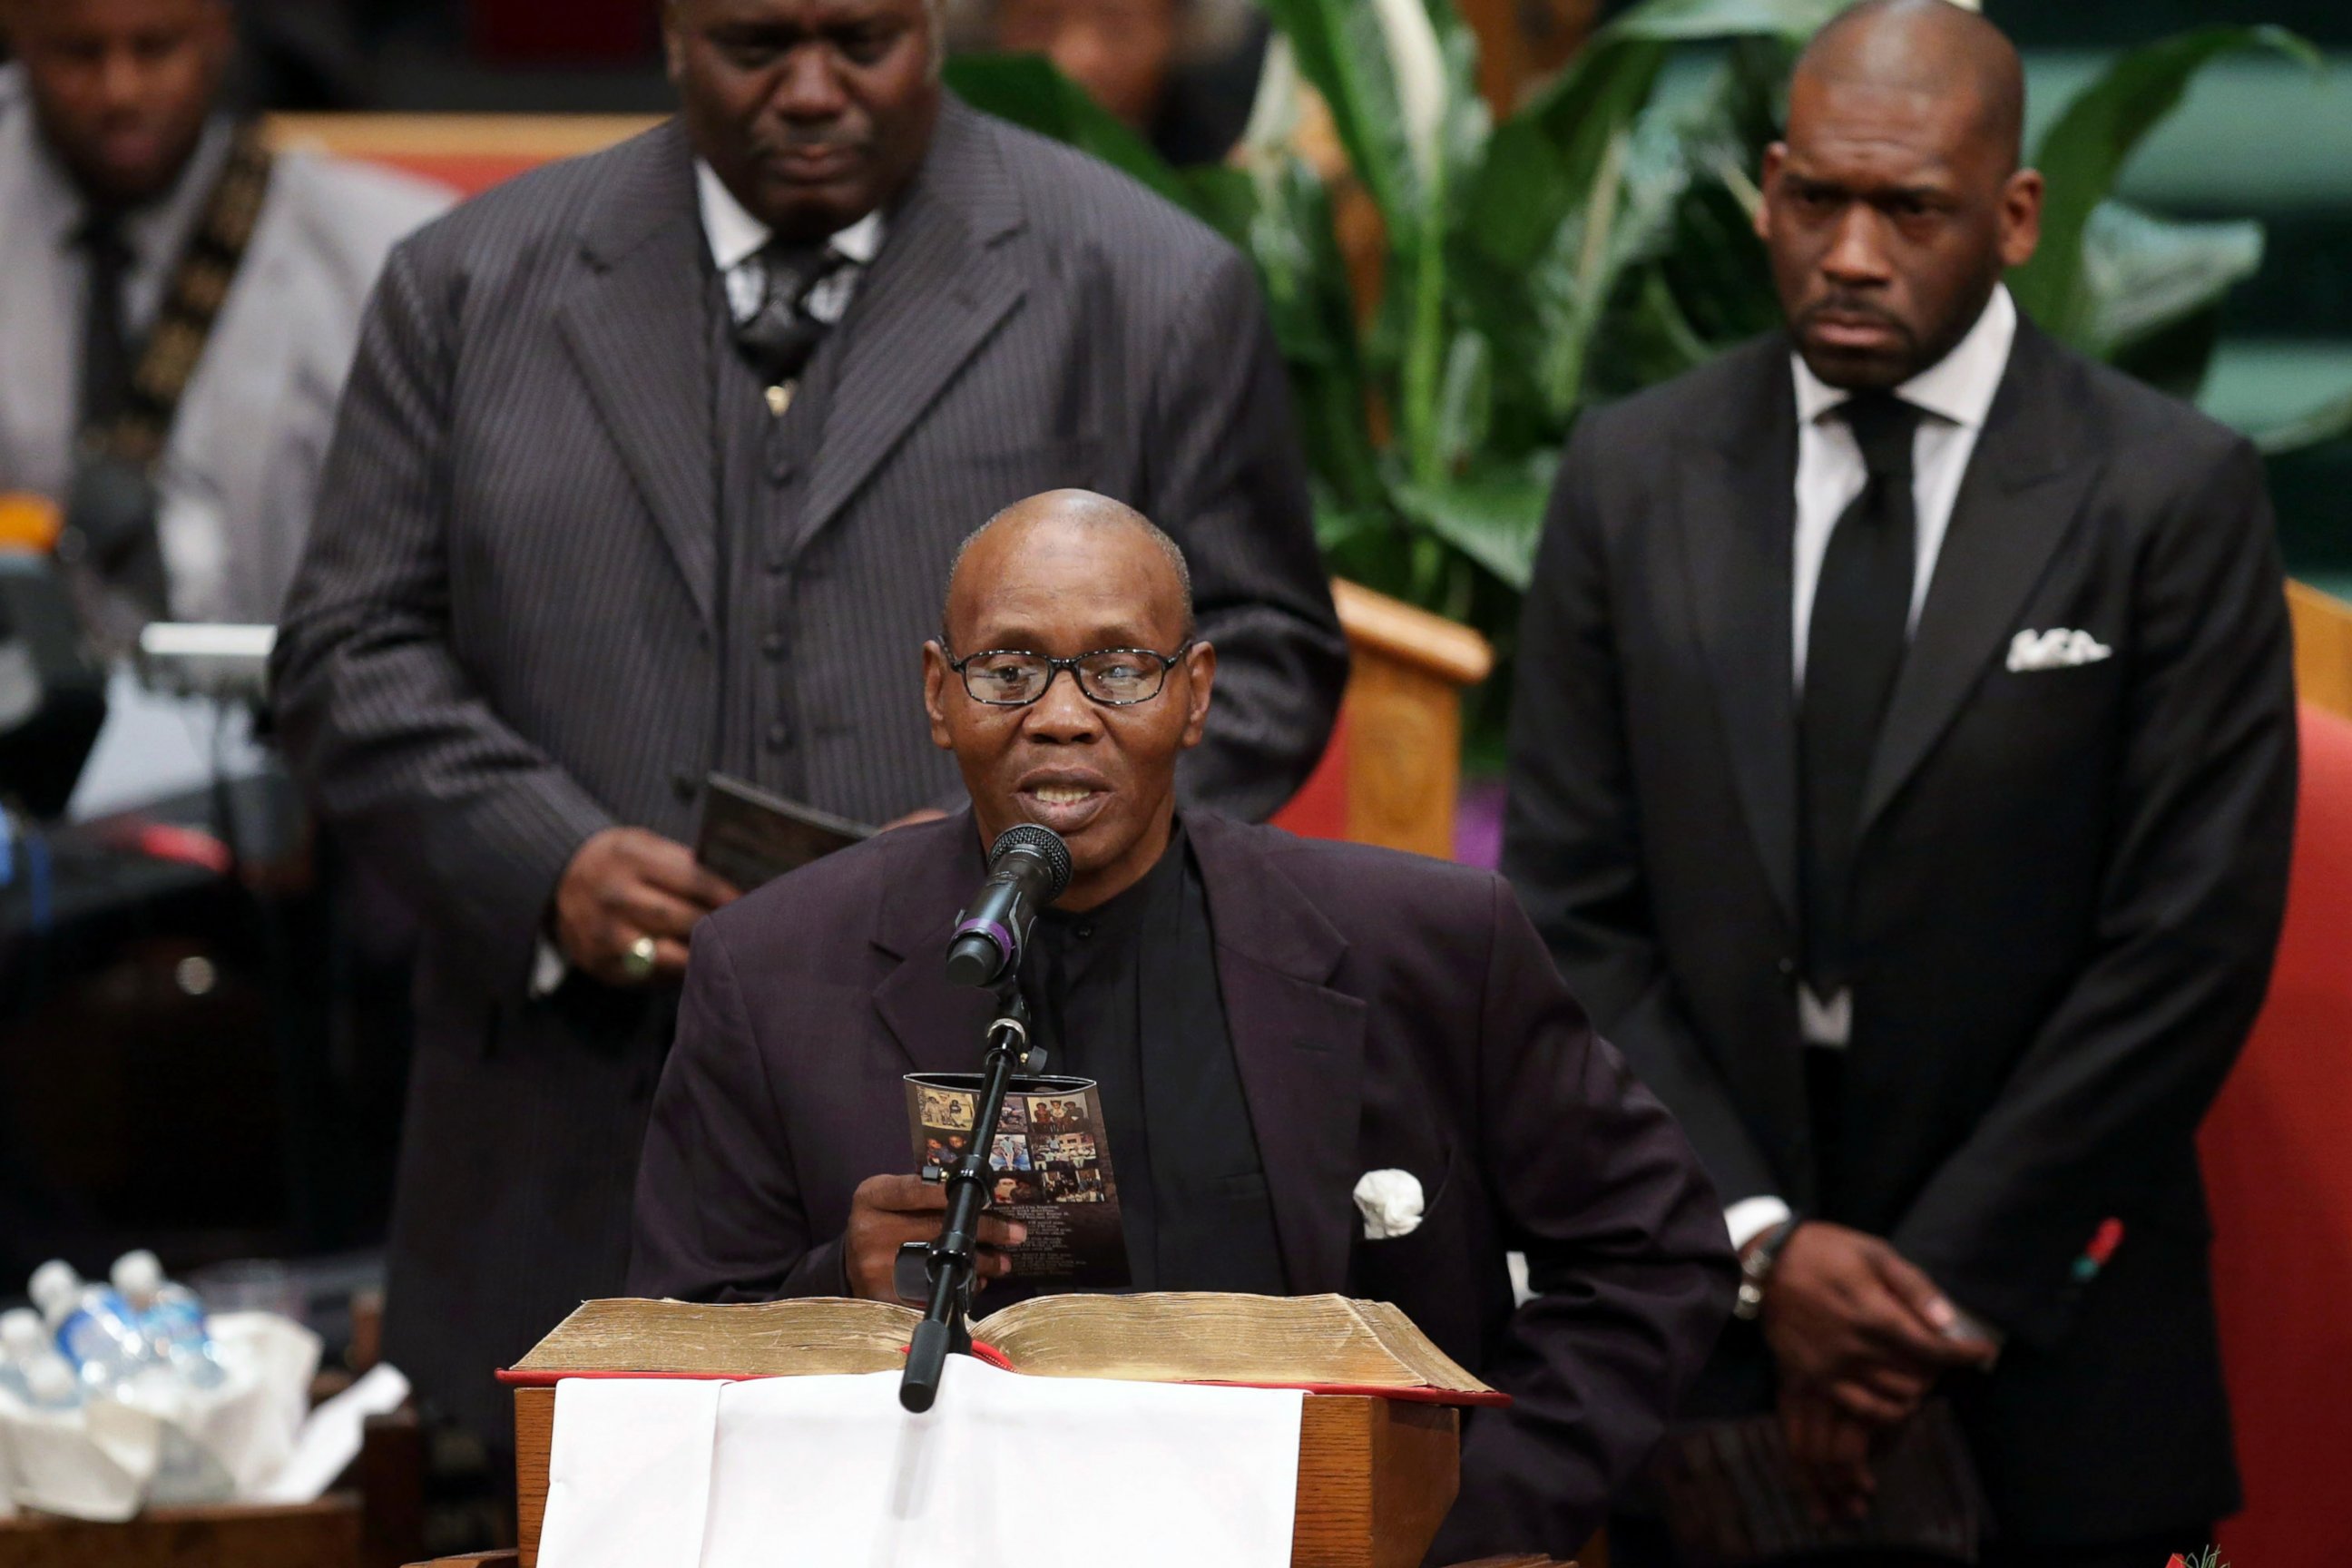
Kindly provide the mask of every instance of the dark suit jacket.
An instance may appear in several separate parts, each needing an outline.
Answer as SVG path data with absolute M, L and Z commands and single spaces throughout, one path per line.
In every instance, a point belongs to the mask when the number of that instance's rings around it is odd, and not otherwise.
M 2205 1261 L 2208 1228 L 2192 1135 L 2260 1006 L 2282 911 L 2294 795 L 2294 720 L 2282 579 L 2258 458 L 2249 444 L 2170 399 L 2070 354 L 2024 323 L 1964 483 L 1870 773 L 1852 911 L 1858 954 L 1843 1142 L 1852 1207 L 1828 1216 L 1883 1236 L 2011 1340 L 1997 1373 L 1960 1389 L 2000 1521 L 2028 1542 L 2112 1539 L 2225 1514 L 2237 1500 Z M 1777 1193 L 1802 1209 L 1815 1198 L 1796 1010 L 1797 748 L 1790 657 L 1795 416 L 1787 340 L 1776 337 L 1584 421 L 1565 460 L 1525 614 L 1505 863 L 1573 988 L 1689 1131 L 1727 1199 Z M 2007 668 L 2015 633 L 2087 629 L 2113 657 L 2058 670 Z M 1725 1339 L 1723 1396 L 1768 1400 L 1759 1341 L 1746 1331 Z M 2104 1217 L 2126 1225 L 2122 1248 L 2087 1288 L 2074 1266 Z
M 1451 1355 L 1517 1399 L 1511 1411 L 1474 1415 L 1466 1430 L 1461 1499 L 1441 1543 L 1448 1561 L 1510 1548 L 1542 1548 L 1564 1558 L 1584 1543 L 1610 1492 L 1648 1453 L 1671 1404 L 1726 1321 L 1732 1272 L 1716 1197 L 1673 1121 L 1589 1027 L 1506 885 L 1491 874 L 1363 847 L 1320 843 L 1195 812 L 1186 818 L 1213 926 L 1218 975 L 1290 1289 L 1392 1300 Z M 968 815 L 898 832 L 803 870 L 707 921 L 698 937 L 675 1050 L 658 1096 L 639 1184 L 632 1290 L 710 1300 L 844 1292 L 840 1239 L 861 1180 L 913 1168 L 902 1074 L 976 1068 L 988 998 L 944 982 L 944 933 L 984 871 L 974 823 Z M 1404 1237 L 1366 1242 L 1350 1194 L 1362 1173 L 1393 1167 L 1419 1176 L 1427 1202 L 1423 1225 Z M 1523 1247 L 1540 1297 L 1515 1311 L 1504 1254 Z
M 674 122 L 601 155 L 540 170 L 471 203 L 397 250 L 378 291 L 327 467 L 318 529 L 287 609 L 274 673 L 287 748 L 330 823 L 423 914 L 419 1038 L 392 1247 L 387 1350 L 431 1395 L 498 1434 L 509 1422 L 491 1376 L 583 1298 L 617 1289 L 626 1260 L 628 1192 L 676 995 L 618 994 L 577 980 L 547 1003 L 525 999 L 532 952 L 562 868 L 592 833 L 625 822 L 691 841 L 722 683 L 739 691 L 766 654 L 726 635 L 715 608 L 722 533 L 740 500 L 718 483 L 714 293 L 687 139 Z M 742 568 L 779 574 L 802 732 L 793 738 L 814 805 L 876 822 L 955 792 L 952 763 L 929 744 L 917 676 L 955 543 L 1003 504 L 1054 486 L 1086 485 L 1130 500 L 1168 529 L 1191 555 L 1203 636 L 1219 645 L 1219 712 L 1184 784 L 1192 795 L 1257 816 L 1282 803 L 1321 751 L 1346 661 L 1313 536 L 1281 370 L 1249 265 L 1211 232 L 1102 164 L 951 102 L 841 328 L 830 402 L 795 533 Z

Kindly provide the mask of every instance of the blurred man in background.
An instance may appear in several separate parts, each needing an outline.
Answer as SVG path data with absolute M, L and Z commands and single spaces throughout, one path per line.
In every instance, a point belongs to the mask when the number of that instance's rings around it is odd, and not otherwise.
M 2197 1551 L 2239 1500 L 2206 1258 L 2207 1223 L 2194 1134 L 2261 1007 L 2283 912 L 2295 796 L 2295 720 L 2281 570 L 2260 459 L 2249 442 L 2155 391 L 2069 353 L 2021 318 L 2000 278 L 2037 248 L 2042 179 L 2019 165 L 2024 89 L 2016 51 L 1989 22 L 1942 0 L 1865 0 L 1817 36 L 1792 79 L 1786 139 L 1767 153 L 1760 221 L 1789 329 L 1580 424 L 1565 460 L 1525 613 L 1505 863 L 1577 994 L 1685 1126 L 1727 1201 L 1756 1327 L 1727 1336 L 1705 1394 L 1714 1411 L 1777 1411 L 1817 1506 L 1870 1518 L 1879 1458 L 1933 1396 L 1948 1396 L 1992 1504 L 1988 1563 L 2132 1564 Z M 1664 1543 L 1631 1523 L 1611 1541 L 1619 1564 L 1658 1562 Z
M 227 0 L 0 0 L 0 20 L 17 59 L 0 77 L 0 489 L 46 495 L 68 510 L 60 546 L 89 628 L 110 649 L 124 647 L 147 619 L 273 622 L 310 521 L 320 465 L 366 297 L 393 242 L 447 205 L 444 193 L 386 173 L 307 156 L 276 155 L 222 107 L 236 32 Z
M 1220 713 L 1184 773 L 1186 795 L 1255 818 L 1284 804 L 1324 748 L 1347 660 L 1315 543 L 1283 372 L 1250 265 L 1208 230 L 1097 163 L 980 115 L 940 89 L 940 18 L 929 0 L 672 0 L 665 25 L 682 118 L 602 155 L 539 171 L 475 202 L 396 251 L 373 309 L 327 468 L 328 510 L 289 602 L 275 673 L 286 742 L 327 817 L 425 913 L 418 1042 L 390 1254 L 385 1350 L 427 1396 L 499 1441 L 509 1419 L 493 1376 L 583 1300 L 622 1288 L 635 1168 L 696 921 L 737 896 L 688 848 L 710 771 L 871 824 L 915 815 L 960 793 L 914 693 L 912 654 L 932 629 L 936 586 L 968 521 L 1038 490 L 1082 485 L 1150 510 L 1192 556 L 1203 632 L 1223 652 Z
M 1220 162 L 1235 143 L 1248 118 L 1265 45 L 1265 25 L 1245 0 L 966 0 L 959 8 L 959 45 L 1045 56 L 1103 107 L 1147 139 L 1163 158 L 1179 165 Z

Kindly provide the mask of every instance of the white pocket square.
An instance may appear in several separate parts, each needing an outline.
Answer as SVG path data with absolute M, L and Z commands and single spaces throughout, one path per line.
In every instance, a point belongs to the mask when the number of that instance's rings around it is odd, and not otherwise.
M 2041 632 L 2025 630 L 2016 633 L 2010 645 L 2007 658 L 2007 670 L 2015 673 L 2074 668 L 2105 660 L 2113 656 L 2113 649 L 2084 630 L 2056 628 Z
M 1421 1225 L 1424 1211 L 1424 1194 L 1419 1180 L 1410 1173 L 1397 1168 L 1370 1171 L 1360 1177 L 1352 1193 L 1355 1204 L 1363 1218 L 1365 1238 L 1375 1240 L 1408 1236 Z

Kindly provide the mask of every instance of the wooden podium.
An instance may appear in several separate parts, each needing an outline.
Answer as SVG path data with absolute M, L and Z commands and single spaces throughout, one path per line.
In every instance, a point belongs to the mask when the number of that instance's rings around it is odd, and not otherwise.
M 1352 1395 L 1312 1395 L 1304 1401 L 1292 1562 L 1295 1568 L 1418 1568 L 1458 1489 L 1458 1410 L 1445 1405 Z M 515 1390 L 520 1568 L 535 1568 L 548 1491 L 555 1390 L 544 1386 Z

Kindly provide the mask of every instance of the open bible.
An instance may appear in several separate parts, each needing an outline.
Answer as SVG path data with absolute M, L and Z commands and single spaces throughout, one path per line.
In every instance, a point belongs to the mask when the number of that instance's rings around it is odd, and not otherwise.
M 1328 1295 L 1292 1298 L 1213 1293 L 1044 1296 L 1011 1305 L 972 1324 L 977 1353 L 1015 1372 L 1045 1376 L 1287 1387 L 1452 1405 L 1503 1405 L 1509 1401 L 1451 1360 L 1392 1305 Z M 890 1302 L 818 1298 L 751 1304 L 703 1305 L 665 1300 L 606 1300 L 584 1303 L 501 1377 L 511 1384 L 548 1384 L 571 1377 L 668 1376 L 732 1378 L 887 1372 L 898 1369 L 919 1312 Z

